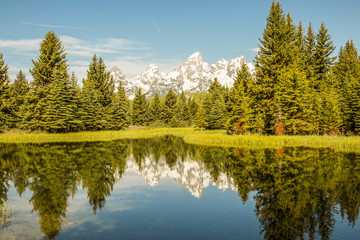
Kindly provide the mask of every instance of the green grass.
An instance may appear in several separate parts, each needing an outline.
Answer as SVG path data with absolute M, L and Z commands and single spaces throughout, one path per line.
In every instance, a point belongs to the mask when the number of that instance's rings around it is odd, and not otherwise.
M 192 128 L 150 128 L 148 129 L 127 130 L 117 131 L 107 131 L 85 132 L 57 134 L 41 133 L 21 133 L 17 132 L 13 133 L 0 134 L 0 143 L 32 143 L 55 142 L 72 142 L 95 141 L 110 141 L 118 139 L 128 139 L 145 138 L 160 137 L 166 135 L 172 135 L 182 137 L 186 143 L 211 146 L 236 147 L 276 148 L 281 147 L 292 147 L 299 146 L 319 148 L 331 148 L 339 151 L 354 152 L 360 152 L 360 137 L 356 136 L 352 137 L 332 136 L 271 136 L 249 135 L 233 136 L 227 135 L 224 130 L 202 131 L 198 131 Z

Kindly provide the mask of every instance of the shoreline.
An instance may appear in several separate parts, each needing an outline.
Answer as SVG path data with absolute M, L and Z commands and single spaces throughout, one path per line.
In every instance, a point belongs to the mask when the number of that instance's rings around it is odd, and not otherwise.
M 85 132 L 63 133 L 8 133 L 0 134 L 0 143 L 38 143 L 83 142 L 113 141 L 119 139 L 129 139 L 146 138 L 161 137 L 167 135 L 171 135 L 184 138 L 185 143 L 199 145 L 225 147 L 244 147 L 267 148 L 292 147 L 330 148 L 338 151 L 349 152 L 356 152 L 360 153 L 360 136 L 323 136 L 311 135 L 297 136 L 285 135 L 281 136 L 269 135 L 227 135 L 225 130 L 206 130 L 202 131 L 191 128 L 150 128 L 146 129 L 125 130 L 115 131 L 103 131 Z

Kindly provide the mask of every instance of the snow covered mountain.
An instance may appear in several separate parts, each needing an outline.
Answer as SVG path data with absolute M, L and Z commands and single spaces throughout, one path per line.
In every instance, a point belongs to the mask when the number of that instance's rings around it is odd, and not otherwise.
M 152 97 L 157 93 L 164 97 L 170 88 L 177 93 L 184 91 L 194 92 L 199 91 L 207 91 L 211 81 L 217 78 L 222 85 L 230 87 L 233 83 L 235 75 L 243 63 L 246 63 L 243 56 L 234 58 L 229 61 L 222 59 L 211 65 L 203 61 L 201 54 L 197 51 L 190 56 L 182 65 L 167 73 L 160 70 L 159 67 L 154 64 L 149 65 L 142 74 L 132 79 L 127 79 L 118 67 L 114 67 L 110 71 L 117 85 L 121 80 L 128 96 L 131 100 L 133 98 L 138 88 L 141 87 L 146 94 L 147 97 Z M 254 67 L 252 63 L 247 63 L 248 66 L 251 72 L 254 72 Z

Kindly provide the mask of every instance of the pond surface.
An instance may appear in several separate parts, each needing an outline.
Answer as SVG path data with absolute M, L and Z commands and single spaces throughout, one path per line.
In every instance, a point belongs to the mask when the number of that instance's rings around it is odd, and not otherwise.
M 4 217 L 0 226 L 0 239 L 216 239 L 360 239 L 359 215 L 360 199 L 360 155 L 353 153 L 341 153 L 328 149 L 291 148 L 265 149 L 207 147 L 185 144 L 181 138 L 167 136 L 163 138 L 77 143 L 35 144 L 0 144 L 0 203 Z

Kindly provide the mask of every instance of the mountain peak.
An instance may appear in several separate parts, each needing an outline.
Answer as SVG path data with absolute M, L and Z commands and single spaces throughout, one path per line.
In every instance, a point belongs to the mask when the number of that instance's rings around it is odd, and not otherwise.
M 138 87 L 141 87 L 144 91 L 147 97 L 153 97 L 157 93 L 164 97 L 170 88 L 177 93 L 184 91 L 195 92 L 197 91 L 204 92 L 208 90 L 211 81 L 216 77 L 223 86 L 231 87 L 234 81 L 234 77 L 239 69 L 240 71 L 242 63 L 246 63 L 245 58 L 241 56 L 230 60 L 222 59 L 211 65 L 203 61 L 200 51 L 197 51 L 192 54 L 181 65 L 169 72 L 165 73 L 156 64 L 150 64 L 141 75 L 138 76 L 133 79 L 126 79 L 119 73 L 118 69 L 113 68 L 113 75 L 117 81 L 121 78 L 122 82 L 124 83 L 127 96 L 131 99 L 133 98 Z M 248 64 L 249 68 L 253 70 L 252 64 Z M 255 71 L 251 70 L 252 74 Z

